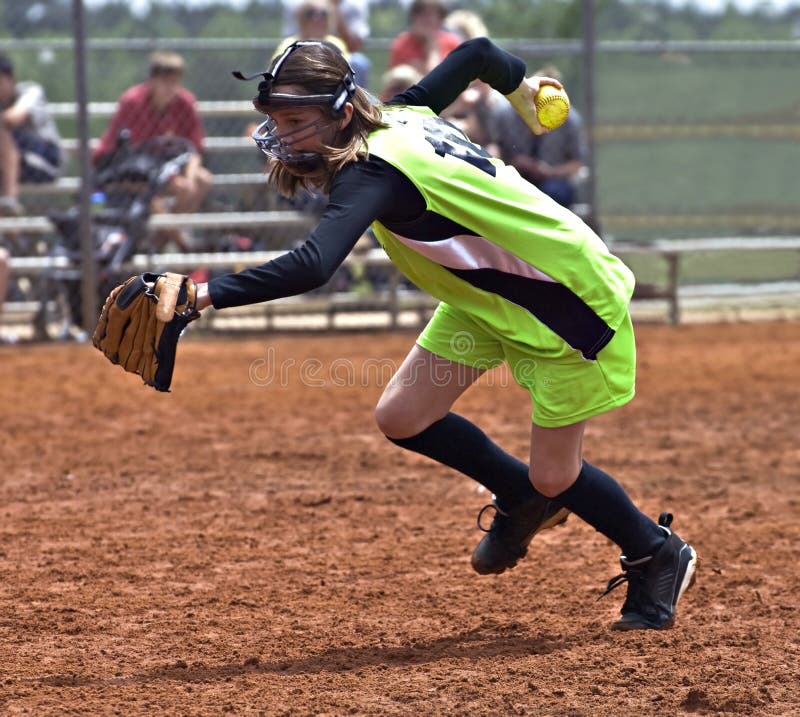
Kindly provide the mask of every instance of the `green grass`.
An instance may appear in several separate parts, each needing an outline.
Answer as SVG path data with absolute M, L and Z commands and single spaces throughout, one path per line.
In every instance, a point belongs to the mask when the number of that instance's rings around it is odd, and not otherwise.
M 618 238 L 702 236 L 732 234 L 797 233 L 800 222 L 800 142 L 768 138 L 711 136 L 706 138 L 644 140 L 632 138 L 597 142 L 595 159 L 596 187 L 600 214 L 606 216 L 608 229 Z M 800 70 L 800 53 L 715 53 L 665 56 L 659 55 L 607 54 L 598 58 L 596 118 L 598 125 L 645 125 L 742 124 L 756 128 L 772 124 L 800 126 L 800 98 L 796 79 Z M 613 226 L 614 214 L 712 215 L 737 214 L 760 215 L 764 221 L 739 223 L 720 219 L 701 228 L 676 223 L 668 228 Z M 792 215 L 792 227 L 771 217 Z
M 796 280 L 800 279 L 800 251 L 783 250 L 761 252 L 747 251 L 731 251 L 687 254 L 682 257 L 680 280 L 682 284 L 689 284 L 750 281 L 754 282 L 769 281 Z M 640 255 L 622 255 L 623 260 L 634 272 L 640 283 L 665 284 L 667 279 L 665 262 L 656 256 Z
M 599 204 L 602 212 L 632 213 L 653 212 L 662 213 L 768 211 L 797 212 L 800 201 L 800 143 L 787 140 L 734 138 L 702 139 L 634 140 L 608 142 L 597 145 L 596 167 Z
M 796 91 L 797 75 L 800 70 L 800 54 L 771 52 L 759 55 L 754 53 L 713 53 L 689 55 L 652 55 L 608 54 L 600 56 L 597 68 L 596 118 L 599 123 L 663 122 L 700 122 L 771 121 L 796 115 L 800 108 L 800 96 Z

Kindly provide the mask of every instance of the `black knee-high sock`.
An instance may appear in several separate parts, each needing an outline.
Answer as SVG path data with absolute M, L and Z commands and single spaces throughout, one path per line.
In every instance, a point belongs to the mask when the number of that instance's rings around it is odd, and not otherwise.
M 534 496 L 535 491 L 529 479 L 528 465 L 508 454 L 487 437 L 483 431 L 466 419 L 454 413 L 449 413 L 444 418 L 436 422 L 420 433 L 412 437 L 400 439 L 388 438 L 397 445 L 427 456 L 465 474 L 482 484 L 495 495 L 499 506 L 506 511 Z
M 574 484 L 554 499 L 570 510 L 620 547 L 627 559 L 633 560 L 652 554 L 664 542 L 665 534 L 654 521 L 642 513 L 633 503 L 623 488 L 610 476 L 594 466 L 584 461 L 579 475 Z

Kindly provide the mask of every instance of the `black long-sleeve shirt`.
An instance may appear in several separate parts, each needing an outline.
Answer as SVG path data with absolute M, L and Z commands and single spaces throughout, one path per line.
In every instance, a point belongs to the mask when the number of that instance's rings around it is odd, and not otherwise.
M 317 226 L 301 246 L 268 263 L 233 274 L 224 275 L 209 282 L 209 292 L 214 308 L 221 308 L 251 304 L 307 292 L 323 285 L 329 280 L 373 221 L 378 220 L 388 228 L 400 230 L 407 236 L 422 241 L 430 241 L 446 237 L 452 228 L 434 217 L 427 216 L 424 198 L 406 176 L 377 156 L 348 163 L 334 178 L 327 206 Z M 480 79 L 503 94 L 510 94 L 524 78 L 525 66 L 522 60 L 502 50 L 485 37 L 464 43 L 446 57 L 444 61 L 415 85 L 392 99 L 390 105 L 427 106 L 438 115 L 475 79 Z

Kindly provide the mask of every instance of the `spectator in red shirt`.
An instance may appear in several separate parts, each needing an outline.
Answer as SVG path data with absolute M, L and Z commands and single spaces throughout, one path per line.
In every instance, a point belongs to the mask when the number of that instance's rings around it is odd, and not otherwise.
M 440 63 L 445 56 L 461 43 L 461 37 L 443 29 L 443 23 L 447 13 L 446 7 L 442 0 L 414 0 L 410 7 L 408 30 L 401 32 L 392 42 L 390 55 L 389 68 L 402 64 L 411 65 L 424 75 Z
M 102 163 L 104 157 L 114 151 L 120 132 L 125 129 L 130 132 L 130 141 L 134 146 L 154 137 L 173 136 L 185 138 L 193 143 L 197 151 L 185 168 L 184 172 L 171 180 L 168 190 L 175 200 L 172 209 L 175 213 L 195 212 L 200 207 L 213 183 L 212 173 L 202 165 L 204 131 L 197 111 L 195 95 L 182 86 L 184 62 L 180 55 L 170 52 L 157 52 L 151 55 L 148 80 L 125 91 L 119 99 L 117 109 L 94 154 L 95 164 Z M 180 245 L 186 243 L 173 233 L 171 237 Z M 153 211 L 164 211 L 160 202 Z

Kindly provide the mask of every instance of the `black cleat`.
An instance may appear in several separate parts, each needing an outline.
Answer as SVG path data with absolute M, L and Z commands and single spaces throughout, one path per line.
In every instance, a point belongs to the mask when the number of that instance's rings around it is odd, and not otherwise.
M 682 595 L 694 582 L 697 557 L 695 550 L 669 529 L 673 516 L 668 513 L 662 513 L 657 523 L 667 534 L 667 539 L 654 555 L 629 562 L 623 554 L 620 560 L 623 572 L 609 580 L 604 596 L 624 582 L 628 583 L 627 597 L 621 609 L 621 618 L 612 624 L 611 630 L 666 629 L 672 625 L 677 605 Z
M 535 535 L 541 531 L 566 521 L 570 511 L 545 497 L 538 495 L 532 499 L 508 512 L 504 512 L 494 503 L 483 507 L 478 515 L 478 527 L 486 533 L 474 551 L 471 560 L 472 568 L 481 575 L 504 573 L 505 569 L 513 568 L 521 558 L 526 555 L 528 546 Z M 496 514 L 488 530 L 481 525 L 481 519 L 485 511 L 493 508 Z

